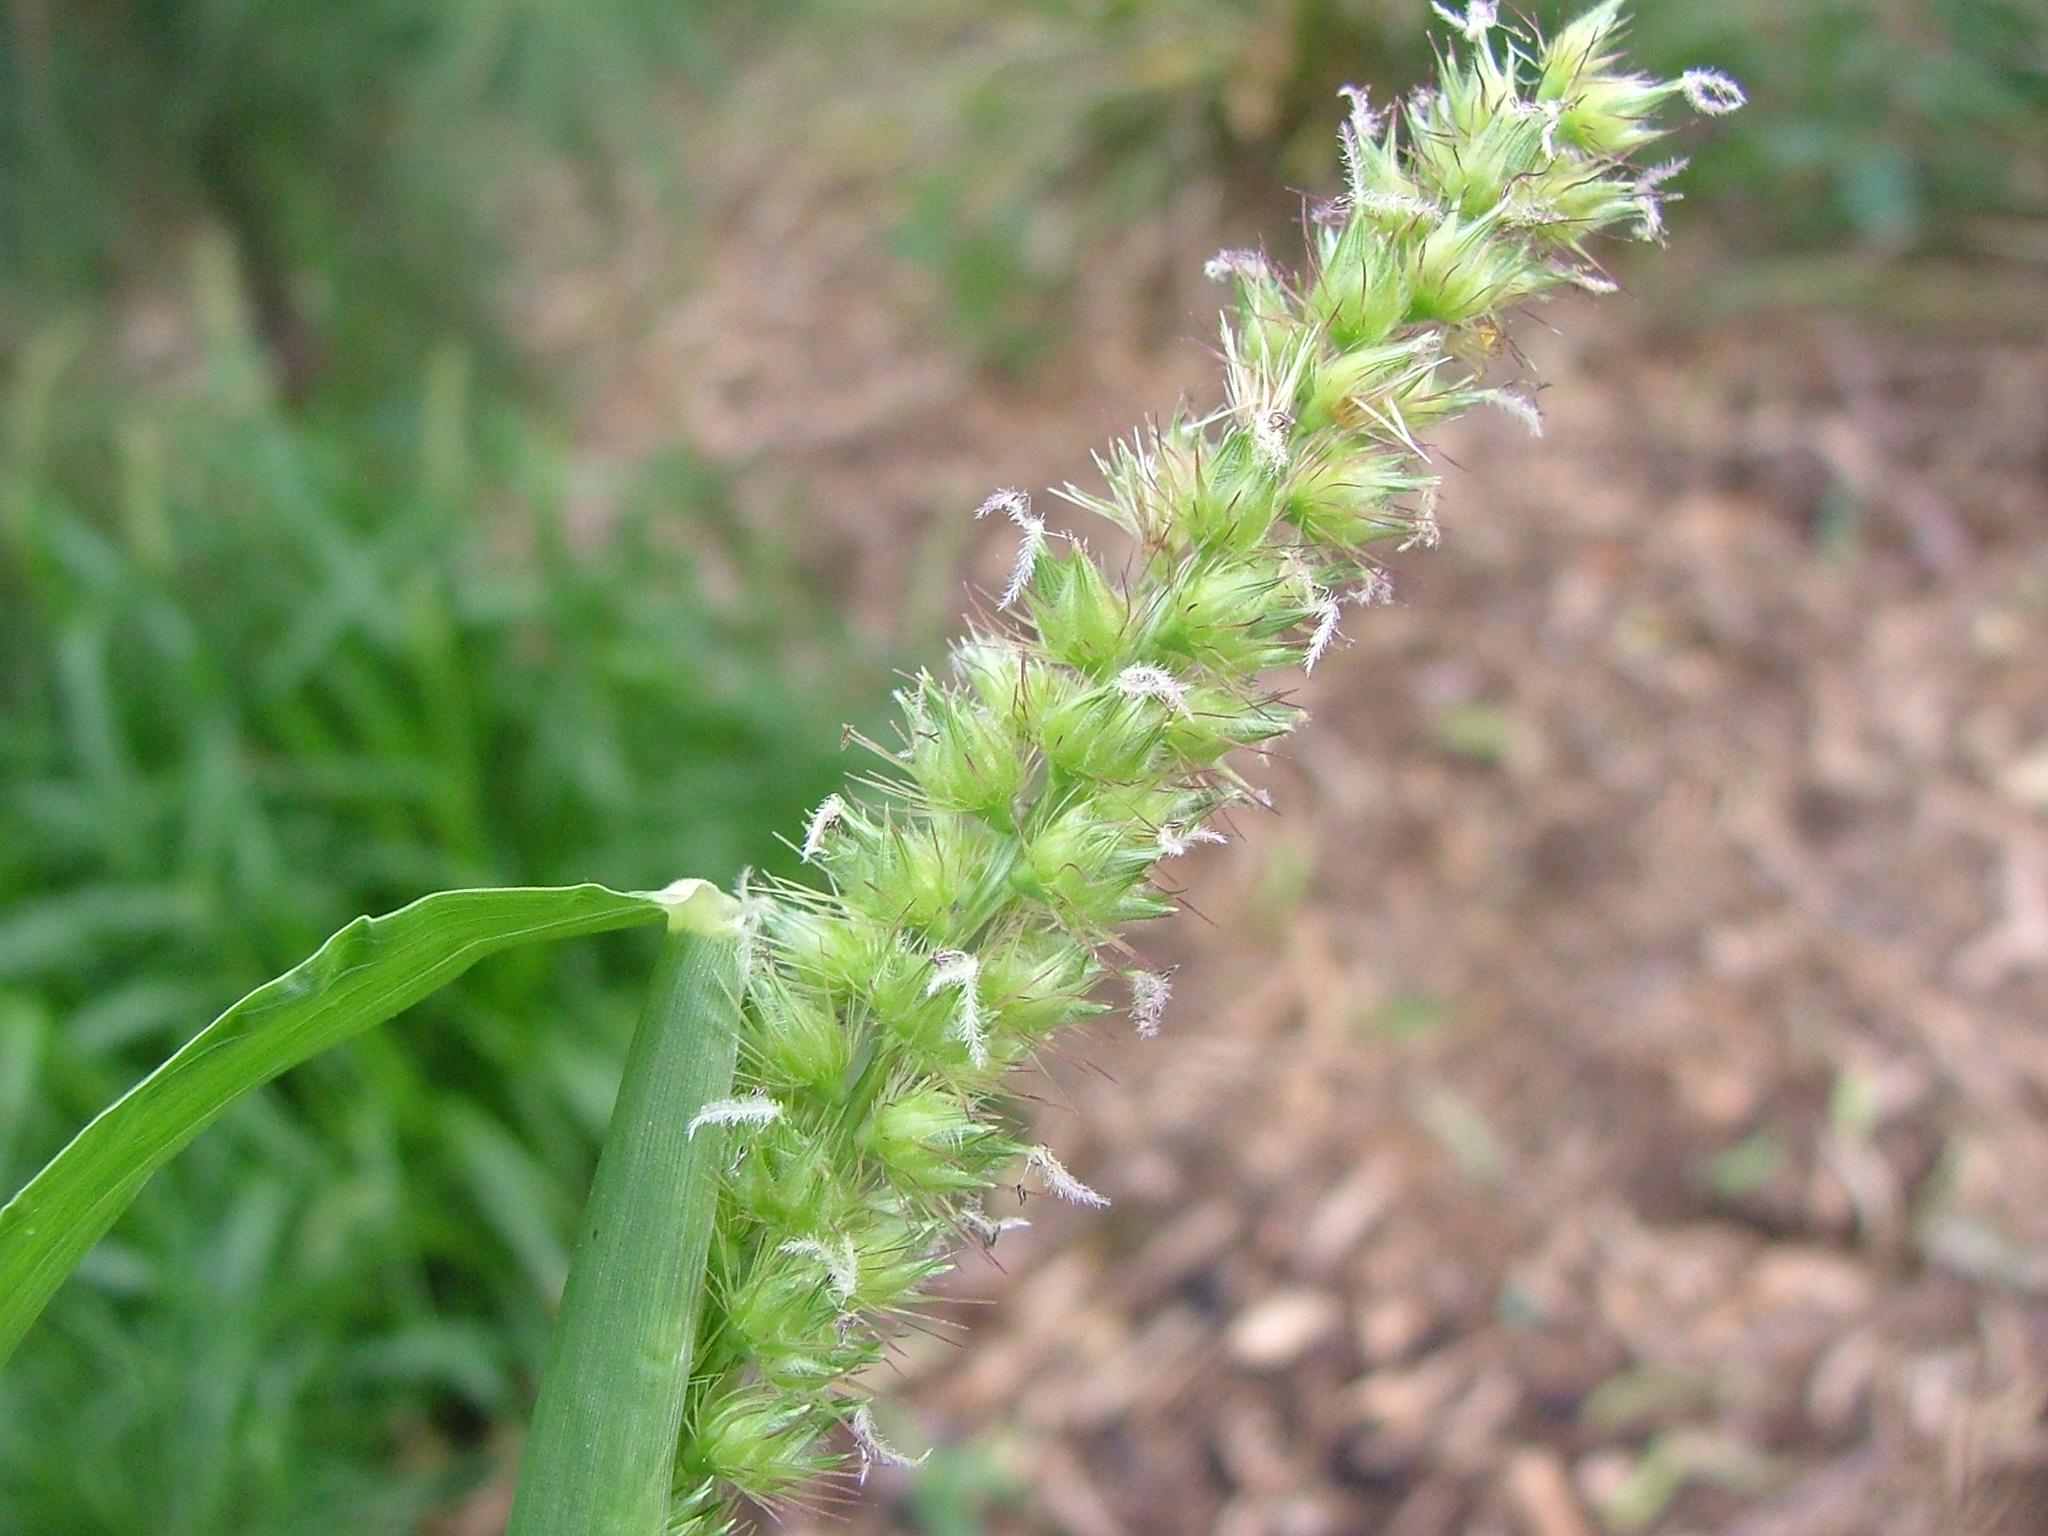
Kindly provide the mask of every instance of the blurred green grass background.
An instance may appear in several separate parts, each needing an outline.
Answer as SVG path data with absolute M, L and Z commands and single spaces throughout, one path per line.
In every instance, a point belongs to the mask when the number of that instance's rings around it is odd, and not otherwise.
M 563 164 L 595 187 L 654 186 L 662 216 L 687 227 L 697 203 L 669 127 L 680 112 L 718 121 L 728 80 L 777 57 L 830 90 L 913 92 L 949 128 L 910 164 L 895 248 L 937 277 L 957 344 L 991 367 L 1021 370 L 1069 341 L 1062 299 L 1090 252 L 1194 184 L 1324 186 L 1332 91 L 1349 78 L 1396 90 L 1426 63 L 1421 0 L 875 0 L 730 8 L 696 0 L 300 5 L 278 0 L 8 0 L 0 70 L 0 1179 L 10 1190 L 88 1116 L 230 999 L 300 958 L 345 920 L 444 885 L 602 880 L 625 887 L 786 861 L 777 840 L 837 779 L 840 722 L 879 691 L 880 666 L 813 601 L 781 534 L 737 517 L 729 467 L 679 442 L 647 462 L 593 464 L 574 442 L 580 402 L 536 369 L 501 283 L 527 190 Z M 158 1179 L 0 1378 L 0 1532 L 39 1535 L 412 1531 L 488 1474 L 498 1434 L 520 1422 L 647 955 L 629 940 L 495 962 L 434 1006 L 258 1097 Z M 1940 259 L 2048 263 L 2048 29 L 2034 0 L 1643 0 L 1636 45 L 1650 67 L 1710 61 L 1744 77 L 1756 106 L 1701 144 L 1691 218 L 1737 267 L 1801 255 L 1829 272 Z M 893 62 L 879 78 L 830 67 L 850 45 Z

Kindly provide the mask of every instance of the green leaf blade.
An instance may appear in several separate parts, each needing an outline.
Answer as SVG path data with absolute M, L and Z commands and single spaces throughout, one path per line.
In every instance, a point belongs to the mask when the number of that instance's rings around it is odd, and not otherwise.
M 493 953 L 525 943 L 574 937 L 662 921 L 674 908 L 669 899 L 586 884 L 569 887 L 447 891 L 430 895 L 388 915 L 351 921 L 304 962 L 240 1000 L 90 1123 L 0 1210 L 0 1364 L 5 1360 L 65 1277 L 126 1208 L 149 1177 L 240 1097 L 299 1063 L 404 1011 Z

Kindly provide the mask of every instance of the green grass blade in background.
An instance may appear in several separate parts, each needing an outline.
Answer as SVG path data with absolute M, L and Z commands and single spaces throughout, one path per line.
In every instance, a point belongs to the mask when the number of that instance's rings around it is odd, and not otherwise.
M 531 941 L 572 937 L 658 921 L 675 904 L 667 898 L 584 886 L 441 891 L 385 916 L 359 918 L 338 932 L 309 959 L 244 997 L 89 1124 L 0 1211 L 0 1363 L 4 1361 L 62 1281 L 122 1212 L 150 1176 L 242 1095 L 324 1050 L 398 1014 L 496 951 Z

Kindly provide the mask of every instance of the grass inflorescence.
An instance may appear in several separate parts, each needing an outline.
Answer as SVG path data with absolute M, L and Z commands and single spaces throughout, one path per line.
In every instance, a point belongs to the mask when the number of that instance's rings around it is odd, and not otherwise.
M 1169 983 L 1123 947 L 1122 929 L 1175 908 L 1154 878 L 1160 862 L 1217 837 L 1230 807 L 1262 798 L 1236 764 L 1300 723 L 1286 687 L 1337 643 L 1346 609 L 1387 598 L 1380 550 L 1435 541 L 1435 475 L 1421 439 L 1449 417 L 1489 404 L 1541 429 L 1529 396 L 1491 381 L 1469 359 L 1490 357 L 1509 312 L 1561 290 L 1611 288 L 1587 249 L 1594 235 L 1658 239 L 1672 165 L 1641 166 L 1673 104 L 1717 114 L 1741 102 L 1734 82 L 1707 70 L 1664 81 L 1630 72 L 1616 53 L 1620 0 L 1609 0 L 1547 38 L 1504 24 L 1491 3 L 1456 10 L 1436 85 L 1384 108 L 1348 91 L 1342 196 L 1313 214 L 1310 270 L 1292 279 L 1258 252 L 1225 252 L 1209 268 L 1235 295 L 1222 331 L 1226 402 L 1210 414 L 1179 413 L 1103 457 L 1103 489 L 1061 494 L 1114 527 L 1135 551 L 1113 574 L 1078 536 L 1051 529 L 1023 492 L 999 491 L 980 510 L 1014 524 L 1020 548 L 1012 580 L 951 654 L 947 675 L 920 674 L 898 694 L 900 743 L 874 747 L 880 768 L 814 814 L 800 844 L 824 888 L 778 882 L 746 892 L 747 982 L 736 1099 L 718 1109 L 730 1141 L 676 1483 L 675 1531 L 720 1530 L 736 1496 L 774 1504 L 823 1474 L 904 1458 L 877 1434 L 861 1376 L 961 1242 L 994 1243 L 1001 1230 L 981 1201 L 1006 1174 L 1085 1206 L 1109 1202 L 1002 1114 L 1002 1079 L 1069 1024 L 1106 1012 L 1113 979 L 1141 1035 L 1159 1031 Z

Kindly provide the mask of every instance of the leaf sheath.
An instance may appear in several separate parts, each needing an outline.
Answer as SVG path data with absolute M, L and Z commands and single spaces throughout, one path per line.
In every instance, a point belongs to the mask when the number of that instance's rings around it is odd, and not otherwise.
M 547 1360 L 507 1536 L 651 1536 L 666 1524 L 719 1179 L 717 1162 L 729 1133 L 717 1124 L 691 1129 L 699 1110 L 730 1092 L 737 1052 L 740 980 L 736 941 L 728 937 L 679 930 L 667 940 L 632 1047 L 584 1216 Z

